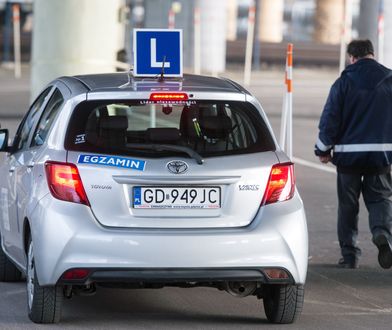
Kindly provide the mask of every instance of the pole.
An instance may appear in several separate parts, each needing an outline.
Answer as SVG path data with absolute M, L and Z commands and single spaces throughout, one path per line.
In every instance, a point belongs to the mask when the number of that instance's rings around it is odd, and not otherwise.
M 287 47 L 287 104 L 287 137 L 286 135 L 287 141 L 287 154 L 291 160 L 293 156 L 293 145 L 292 141 L 293 137 L 292 132 L 292 119 L 293 115 L 292 102 L 292 95 L 293 87 L 292 89 L 293 69 L 293 44 L 289 43 Z
M 380 0 L 379 4 L 378 21 L 378 52 L 377 50 L 378 58 L 378 62 L 382 64 L 383 64 L 384 60 L 384 1 Z
M 175 27 L 175 13 L 173 9 L 171 8 L 169 9 L 168 18 L 168 28 L 170 29 L 174 29 Z
M 280 145 L 282 150 L 285 151 L 286 149 L 286 145 L 285 140 L 286 142 L 287 123 L 287 95 L 286 91 L 285 91 L 282 104 L 282 114 L 281 118 L 280 137 L 279 143 Z
M 40 90 L 52 80 L 58 76 L 95 73 L 112 72 L 116 70 L 117 62 L 115 61 L 118 50 L 124 48 L 124 27 L 119 21 L 119 10 L 124 0 L 93 0 L 94 6 L 91 0 L 74 0 L 58 1 L 34 0 L 34 14 L 32 44 L 31 73 L 31 98 L 35 98 Z M 94 27 L 94 36 L 86 41 L 86 36 L 91 34 L 91 27 Z
M 346 61 L 346 47 L 347 43 L 351 38 L 352 16 L 352 0 L 345 0 L 344 7 L 344 15 L 342 25 L 341 41 L 340 46 L 340 55 L 339 68 L 339 72 L 342 72 L 344 70 Z
M 255 7 L 255 24 L 254 41 L 253 62 L 253 67 L 256 71 L 260 70 L 260 54 L 261 44 L 259 36 L 260 36 L 260 25 L 259 21 L 260 17 L 260 1 L 256 0 Z
M 281 121 L 280 138 L 280 145 L 282 150 L 287 152 L 288 156 L 292 159 L 292 83 L 293 53 L 293 44 L 289 43 L 287 46 L 286 58 L 285 75 L 285 85 L 286 89 L 283 100 Z
M 248 86 L 250 85 L 251 77 L 252 54 L 253 48 L 254 37 L 255 15 L 255 4 L 253 0 L 249 7 L 248 20 L 248 28 L 247 32 L 246 49 L 245 55 L 244 78 L 244 84 Z
M 287 52 L 286 54 L 285 74 L 284 81 L 285 87 L 285 91 L 282 104 L 282 112 L 281 121 L 280 134 L 280 138 L 279 142 L 282 150 L 285 151 L 286 149 L 286 141 L 287 121 L 287 73 L 288 69 L 287 64 Z
M 19 4 L 13 4 L 12 9 L 13 17 L 14 39 L 14 72 L 15 78 L 20 78 L 21 76 L 21 44 L 20 23 L 20 9 Z
M 151 128 L 155 128 L 156 126 L 156 105 L 154 104 L 152 104 L 150 108 L 150 126 Z
M 198 3 L 197 1 L 194 10 L 194 73 L 198 75 L 200 75 L 201 71 L 201 34 L 200 13 L 200 8 Z

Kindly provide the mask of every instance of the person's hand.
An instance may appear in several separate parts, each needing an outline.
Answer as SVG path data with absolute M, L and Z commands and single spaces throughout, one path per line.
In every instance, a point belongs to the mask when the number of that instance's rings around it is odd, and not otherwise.
M 330 162 L 332 158 L 331 155 L 328 155 L 324 156 L 319 156 L 320 163 L 321 162 L 325 164 L 329 162 L 329 160 Z

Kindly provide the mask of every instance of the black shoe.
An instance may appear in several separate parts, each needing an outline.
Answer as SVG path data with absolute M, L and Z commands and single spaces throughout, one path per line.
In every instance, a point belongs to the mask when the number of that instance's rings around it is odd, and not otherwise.
M 343 259 L 345 258 L 340 258 L 338 262 L 338 267 L 340 268 L 355 269 L 359 268 L 358 261 L 358 259 L 348 260 Z
M 374 243 L 377 247 L 379 251 L 378 256 L 378 261 L 381 267 L 385 269 L 388 269 L 392 267 L 392 246 L 385 233 L 378 233 L 373 237 L 373 241 Z

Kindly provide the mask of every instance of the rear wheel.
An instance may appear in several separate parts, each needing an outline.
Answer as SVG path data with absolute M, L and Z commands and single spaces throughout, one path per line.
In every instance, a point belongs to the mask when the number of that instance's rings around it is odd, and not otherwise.
M 28 311 L 29 318 L 36 323 L 57 323 L 60 321 L 63 296 L 62 287 L 59 286 L 45 287 L 40 286 L 37 279 L 35 265 L 33 243 L 30 237 L 28 249 L 27 264 L 27 289 Z
M 267 285 L 265 295 L 263 299 L 264 305 L 264 309 L 268 320 L 272 323 L 277 323 L 282 324 L 293 323 L 297 319 L 300 314 L 302 310 L 304 299 L 304 290 L 303 286 L 289 285 Z
M 21 273 L 16 266 L 12 263 L 4 252 L 1 246 L 1 234 L 0 236 L 0 281 L 5 282 L 10 282 L 19 281 L 21 278 Z

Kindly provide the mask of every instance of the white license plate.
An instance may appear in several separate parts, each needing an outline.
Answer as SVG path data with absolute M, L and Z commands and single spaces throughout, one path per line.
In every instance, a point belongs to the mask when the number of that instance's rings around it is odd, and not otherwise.
M 215 209 L 220 208 L 221 190 L 220 192 L 220 187 L 133 187 L 133 208 L 168 209 Z

